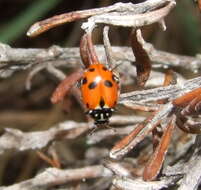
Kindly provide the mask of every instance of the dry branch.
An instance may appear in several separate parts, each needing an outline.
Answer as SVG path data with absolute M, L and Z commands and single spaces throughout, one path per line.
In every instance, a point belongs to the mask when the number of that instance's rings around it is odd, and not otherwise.
M 196 189 L 200 182 L 200 151 L 196 150 L 192 156 L 187 165 L 180 173 L 174 172 L 174 178 L 170 175 L 157 181 L 151 182 L 145 182 L 140 179 L 135 179 L 131 178 L 133 168 L 125 168 L 121 162 L 103 162 L 104 166 L 100 165 L 74 169 L 69 169 L 63 170 L 52 168 L 47 169 L 33 178 L 7 187 L 0 187 L 0 190 L 23 190 L 48 189 L 53 186 L 67 183 L 71 181 L 79 181 L 90 178 L 106 177 L 108 181 L 107 186 L 112 182 L 115 187 L 126 189 L 141 189 L 145 190 L 152 189 L 157 190 L 163 188 L 169 187 L 177 182 L 182 172 L 185 176 L 180 182 L 180 190 Z M 112 25 L 126 27 L 138 27 L 151 24 L 158 21 L 165 30 L 164 18 L 172 9 L 176 4 L 174 0 L 149 0 L 141 4 L 124 3 L 117 3 L 111 6 L 102 8 L 79 11 L 58 15 L 37 23 L 30 28 L 27 35 L 34 36 L 61 24 L 74 21 L 83 18 L 88 18 L 88 21 L 82 24 L 82 28 L 86 30 L 93 30 L 96 24 L 102 23 Z M 53 46 L 47 49 L 29 49 L 11 48 L 10 46 L 0 43 L 0 77 L 7 77 L 12 75 L 16 71 L 31 69 L 26 87 L 30 87 L 32 77 L 42 70 L 46 70 L 60 80 L 64 79 L 64 73 L 56 68 L 59 67 L 76 68 L 82 66 L 78 48 L 62 48 L 57 46 Z M 181 96 L 188 92 L 201 87 L 201 76 L 190 80 L 186 80 L 181 77 L 182 82 L 164 87 L 159 87 L 146 90 L 137 91 L 121 94 L 119 103 L 134 109 L 143 107 L 143 111 L 158 111 L 156 115 L 146 124 L 147 128 L 140 131 L 138 140 L 133 139 L 122 147 L 119 145 L 110 151 L 110 156 L 114 158 L 122 157 L 127 153 L 138 143 L 158 124 L 160 119 L 167 117 L 174 107 L 171 100 Z M 40 149 L 46 146 L 54 140 L 67 139 L 74 139 L 82 134 L 92 128 L 91 123 L 79 123 L 71 121 L 58 124 L 47 131 L 33 132 L 23 132 L 19 130 L 6 128 L 4 133 L 0 138 L 0 155 L 9 149 L 14 149 L 17 151 L 22 151 L 32 149 Z M 145 42 L 140 34 L 137 40 L 151 60 L 153 68 L 179 67 L 195 73 L 201 70 L 201 59 L 198 57 L 182 56 L 161 51 L 154 48 L 152 44 Z M 121 128 L 111 129 L 104 129 L 96 132 L 91 136 L 88 137 L 88 143 L 95 144 L 106 138 L 113 136 L 125 135 L 132 131 L 136 126 L 140 128 L 140 123 L 145 120 L 145 117 L 131 116 L 114 116 L 109 123 L 112 125 L 125 125 Z M 124 77 L 130 75 L 134 78 L 136 74 L 133 70 L 132 62 L 136 61 L 131 48 L 127 47 L 111 47 L 107 35 L 107 29 L 105 29 L 105 39 L 107 42 L 106 50 L 111 51 L 112 55 L 111 63 L 115 61 L 117 65 L 121 63 L 120 70 Z M 100 62 L 107 62 L 103 46 L 95 46 Z M 104 152 L 101 148 L 97 148 L 104 156 L 109 154 L 108 149 Z M 170 101 L 162 105 L 156 103 L 159 100 L 165 100 Z M 185 153 L 191 144 L 180 152 L 180 156 Z M 87 155 L 84 163 L 90 163 Z M 116 175 L 113 181 L 111 179 L 112 175 Z M 197 143 L 197 150 L 201 146 Z M 194 180 L 190 179 L 194 175 Z M 191 168 L 192 172 L 188 172 Z M 156 86 L 159 86 L 157 81 Z
M 137 76 L 137 83 L 140 87 L 144 87 L 144 86 L 150 75 L 152 65 L 150 60 L 149 55 L 143 48 L 143 46 L 141 38 L 142 38 L 141 31 L 140 29 L 137 30 L 133 29 L 131 35 L 131 44 L 133 52 L 135 56 L 136 61 L 135 61 Z
M 129 178 L 116 177 L 113 181 L 113 185 L 124 190 L 154 190 L 158 190 L 169 187 L 172 184 L 180 178 L 177 177 L 172 177 L 168 179 L 165 178 L 160 180 L 161 181 L 145 182 L 140 179 L 133 179 Z
M 67 131 L 72 130 L 72 133 L 67 133 L 67 137 L 70 138 L 71 134 L 76 137 L 85 131 L 89 129 L 89 126 L 85 123 L 68 122 L 64 122 L 55 127 L 52 128 L 47 131 L 41 132 L 36 132 L 24 133 L 18 130 L 14 129 L 6 129 L 6 133 L 0 138 L 1 152 L 2 154 L 4 150 L 13 148 L 15 149 L 19 149 L 20 151 L 28 149 L 32 149 L 41 148 L 45 146 L 57 136 L 57 135 Z M 148 90 L 138 91 L 127 93 L 121 95 L 120 103 L 124 105 L 124 102 L 144 102 L 155 101 L 168 98 L 171 99 L 178 97 L 196 88 L 201 87 L 201 76 L 193 79 L 186 81 L 183 86 L 177 85 L 172 85 L 165 87 L 161 87 Z M 116 130 L 119 135 L 119 132 L 125 134 L 128 132 L 126 128 L 124 130 L 120 129 L 120 131 Z M 111 124 L 116 122 L 120 119 L 117 117 L 112 119 Z M 104 130 L 103 132 L 98 132 L 96 133 L 104 134 Z M 76 128 L 79 132 L 75 133 L 74 129 L 75 131 Z M 100 135 L 100 139 L 101 137 L 103 135 Z M 115 135 L 115 133 L 112 134 Z
M 6 128 L 4 133 L 0 138 L 0 154 L 4 153 L 6 150 L 10 149 L 14 149 L 18 151 L 22 151 L 32 149 L 40 149 L 46 146 L 53 140 L 58 137 L 66 136 L 65 137 L 65 138 L 70 139 L 75 138 L 81 134 L 89 129 L 89 124 L 85 123 L 79 123 L 72 121 L 65 121 L 67 122 L 60 123 L 46 131 L 28 132 L 23 132 L 17 129 Z
M 166 87 L 160 87 L 147 90 L 137 91 L 121 94 L 120 98 L 119 103 L 122 104 L 125 102 L 138 103 L 145 103 L 153 101 L 157 101 L 163 99 L 170 99 L 170 100 L 178 97 L 197 88 L 200 88 L 201 86 L 201 77 L 197 77 L 189 80 L 187 80 L 182 84 L 170 85 Z
M 99 8 L 80 11 L 76 11 L 59 15 L 57 15 L 42 21 L 40 21 L 31 26 L 27 33 L 27 35 L 31 37 L 36 36 L 52 28 L 62 24 L 72 22 L 84 18 L 90 17 L 88 22 L 83 24 L 85 29 L 93 29 L 96 23 L 102 23 L 121 26 L 132 27 L 137 27 L 154 23 L 162 20 L 177 3 L 173 0 L 158 0 L 152 1 L 154 0 L 150 0 L 143 3 L 138 4 L 128 3 L 117 3 L 113 5 L 106 7 Z M 164 7 L 157 10 L 157 8 L 161 7 L 164 6 Z
M 98 166 L 92 166 L 76 169 L 69 169 L 63 170 L 55 168 L 48 168 L 43 172 L 37 175 L 33 178 L 22 182 L 21 183 L 17 183 L 13 185 L 5 187 L 0 187 L 0 190 L 41 190 L 48 189 L 57 185 L 65 184 L 71 181 L 87 179 L 92 178 L 104 177 L 108 177 L 112 176 L 112 172 L 106 168 L 100 165 L 96 165 Z
M 45 131 L 29 132 L 23 132 L 19 129 L 5 128 L 5 132 L 0 138 L 0 154 L 3 154 L 6 150 L 13 149 L 16 151 L 21 151 L 33 149 L 40 149 L 47 146 L 50 143 L 54 140 L 67 139 L 72 139 L 76 138 L 87 131 L 92 127 L 92 123 L 80 123 L 73 121 L 64 121 L 66 122 L 59 123 L 49 129 Z M 111 119 L 110 124 L 112 125 L 116 125 L 120 123 L 121 121 L 124 125 L 128 124 L 132 124 L 140 122 L 144 120 L 144 117 L 136 116 L 115 116 Z M 118 129 L 117 128 L 115 133 L 113 129 L 108 135 L 113 136 L 120 134 L 126 134 L 129 132 L 129 128 L 132 128 L 130 127 L 127 128 Z M 90 136 L 89 135 L 89 139 L 91 139 L 91 143 L 95 143 L 92 139 L 96 133 L 100 137 L 96 139 L 96 144 L 101 138 L 105 138 L 108 136 L 102 137 L 102 133 L 104 134 L 108 132 L 107 130 L 102 130 L 98 132 L 96 132 Z
M 62 66 L 65 67 L 81 67 L 81 61 L 79 52 L 79 48 L 62 48 L 57 46 L 53 46 L 48 49 L 33 49 L 11 48 L 10 46 L 0 43 L 0 77 L 6 77 L 11 76 L 13 72 L 32 68 L 35 65 L 41 64 L 47 62 L 56 67 Z M 143 47 L 149 54 L 150 58 L 153 63 L 153 67 L 157 66 L 162 68 L 171 67 L 179 67 L 187 70 L 193 72 L 198 72 L 201 68 L 201 60 L 198 55 L 197 57 L 185 56 L 169 53 L 163 51 L 157 50 L 149 43 L 144 43 Z M 134 62 L 135 60 L 131 47 L 112 47 L 113 54 L 113 58 L 117 61 L 117 63 L 126 68 L 127 62 Z M 98 55 L 101 62 L 105 62 L 105 52 L 103 46 L 96 46 L 96 50 Z
M 95 144 L 103 140 L 111 137 L 112 136 L 120 136 L 129 134 L 136 126 L 137 125 L 132 125 L 130 126 L 126 126 L 125 128 L 125 126 L 121 128 L 116 128 L 101 130 L 97 132 L 94 132 L 92 135 L 88 136 L 87 143 L 90 144 Z
M 133 8 L 130 3 L 129 7 L 131 7 L 131 10 L 124 10 L 123 13 L 115 11 L 114 12 L 97 15 L 93 16 L 88 19 L 88 22 L 82 24 L 82 28 L 85 30 L 92 30 L 95 26 L 95 25 L 100 23 L 124 27 L 131 27 L 136 28 L 152 24 L 157 22 L 161 23 L 163 29 L 166 29 L 163 18 L 168 15 L 168 14 L 176 4 L 177 3 L 173 0 L 169 0 L 167 1 L 160 1 L 157 6 L 162 6 L 164 7 L 155 10 L 151 10 L 155 7 L 150 8 L 150 10 L 147 10 L 141 14 L 137 13 L 137 14 L 132 10 Z M 145 1 L 149 3 L 153 1 Z
M 184 178 L 181 180 L 180 184 L 180 188 L 179 186 L 178 190 L 189 190 L 189 189 L 193 190 L 197 190 L 199 185 L 201 182 L 201 171 L 200 173 L 201 167 L 201 154 L 200 156 L 201 150 L 201 135 L 197 135 L 195 143 L 193 149 L 194 147 L 194 150 L 192 156 L 185 167 L 185 173 Z

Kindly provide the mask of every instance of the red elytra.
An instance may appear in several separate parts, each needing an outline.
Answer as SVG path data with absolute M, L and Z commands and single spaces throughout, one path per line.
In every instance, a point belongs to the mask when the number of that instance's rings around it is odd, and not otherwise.
M 119 80 L 115 73 L 110 70 L 111 69 L 106 68 L 103 64 L 98 63 L 96 64 L 91 64 L 85 71 L 82 78 L 81 83 L 81 92 L 83 101 L 86 106 L 88 110 L 88 114 L 95 120 L 95 124 L 103 124 L 108 123 L 108 121 L 111 116 L 118 99 L 119 93 Z

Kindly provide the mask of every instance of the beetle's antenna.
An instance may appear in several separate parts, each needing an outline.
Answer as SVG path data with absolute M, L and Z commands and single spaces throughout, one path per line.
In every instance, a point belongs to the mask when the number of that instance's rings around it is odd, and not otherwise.
M 113 71 L 119 67 L 122 63 L 118 63 L 120 64 L 117 64 L 110 70 Z

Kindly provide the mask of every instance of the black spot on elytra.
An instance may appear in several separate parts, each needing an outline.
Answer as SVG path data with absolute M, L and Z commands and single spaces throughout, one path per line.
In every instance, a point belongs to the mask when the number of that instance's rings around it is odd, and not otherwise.
M 87 70 L 91 72 L 95 71 L 95 68 L 91 68 L 89 69 Z
M 100 107 L 104 107 L 105 103 L 102 97 L 99 103 Z
M 88 86 L 89 89 L 94 89 L 97 85 L 97 83 L 95 82 L 91 82 Z
M 109 70 L 104 66 L 101 68 L 105 71 Z
M 104 83 L 104 85 L 108 87 L 112 87 L 113 85 L 111 81 L 107 80 L 105 80 Z
M 82 79 L 82 83 L 83 85 L 87 83 L 87 78 L 86 77 Z
M 88 103 L 86 104 L 87 108 L 89 108 L 89 104 Z

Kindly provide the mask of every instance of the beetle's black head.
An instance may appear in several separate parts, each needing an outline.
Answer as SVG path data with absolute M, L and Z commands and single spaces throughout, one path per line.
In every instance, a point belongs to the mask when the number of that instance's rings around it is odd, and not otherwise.
M 112 116 L 112 112 L 115 110 L 112 108 L 101 108 L 99 109 L 89 110 L 88 113 L 95 121 L 95 124 L 100 125 L 107 124 L 109 122 L 109 118 Z

